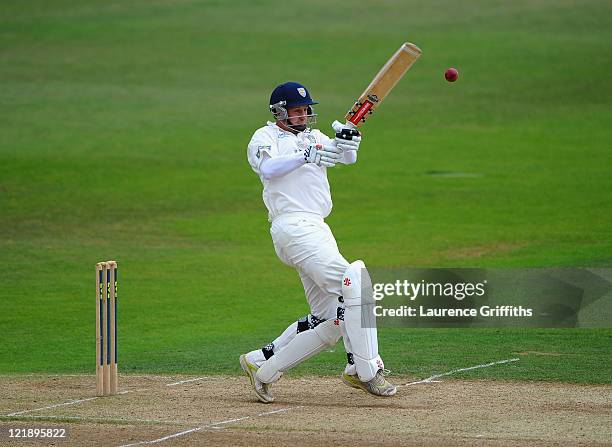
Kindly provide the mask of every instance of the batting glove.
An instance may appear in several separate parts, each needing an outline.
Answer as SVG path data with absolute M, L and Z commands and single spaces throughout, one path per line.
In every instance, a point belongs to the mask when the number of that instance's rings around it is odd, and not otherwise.
M 344 125 L 337 120 L 332 123 L 332 127 L 336 133 L 334 140 L 338 148 L 342 151 L 358 151 L 361 140 L 361 135 L 359 131 L 349 125 Z
M 330 167 L 334 167 L 342 157 L 341 155 L 342 151 L 334 145 L 310 144 L 304 150 L 304 158 L 307 163 L 313 163 L 319 166 Z

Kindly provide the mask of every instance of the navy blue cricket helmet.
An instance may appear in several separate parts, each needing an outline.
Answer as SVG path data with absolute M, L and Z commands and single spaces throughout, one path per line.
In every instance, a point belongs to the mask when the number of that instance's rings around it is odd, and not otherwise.
M 308 106 L 308 117 L 315 117 L 311 106 L 319 103 L 312 99 L 308 90 L 304 85 L 296 82 L 285 82 L 274 89 L 270 97 L 270 103 L 269 107 L 276 120 L 287 120 L 288 118 L 287 108 L 302 106 Z
M 284 101 L 283 107 L 294 107 L 308 105 L 318 104 L 317 102 L 313 101 L 306 87 L 300 83 L 294 82 L 286 82 L 276 87 L 272 93 L 270 99 L 270 106 L 276 105 L 280 102 Z

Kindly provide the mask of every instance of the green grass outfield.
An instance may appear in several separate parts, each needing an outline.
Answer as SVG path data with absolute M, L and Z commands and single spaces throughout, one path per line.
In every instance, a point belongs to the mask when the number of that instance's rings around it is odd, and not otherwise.
M 327 132 L 332 119 L 339 119 L 387 58 L 405 39 L 420 45 L 424 54 L 365 128 L 359 164 L 329 172 L 336 206 L 329 222 L 347 259 L 363 258 L 371 267 L 431 267 L 612 266 L 612 77 L 612 4 L 608 1 L 468 1 L 334 3 L 319 0 L 289 4 L 270 1 L 56 1 L 2 2 L 0 21 L 0 373 L 53 372 L 94 372 L 94 263 L 112 257 L 120 262 L 120 371 L 125 372 L 238 373 L 237 355 L 272 339 L 307 309 L 297 275 L 277 261 L 270 241 L 260 182 L 247 165 L 245 148 L 253 131 L 268 120 L 267 99 L 273 86 L 288 79 L 304 82 L 318 101 L 319 127 Z M 466 373 L 464 377 L 610 383 L 612 330 L 380 330 L 381 349 L 389 369 L 421 377 L 461 367 L 519 356 L 521 362 Z M 324 353 L 298 369 L 299 373 L 337 374 L 344 363 L 341 343 L 334 352 Z M 460 69 L 459 82 L 445 83 L 442 71 L 451 65 Z M 430 176 L 431 171 L 464 172 L 472 177 Z

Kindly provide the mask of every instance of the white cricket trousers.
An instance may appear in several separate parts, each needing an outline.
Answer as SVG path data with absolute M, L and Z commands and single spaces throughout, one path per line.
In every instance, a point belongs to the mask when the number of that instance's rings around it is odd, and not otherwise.
M 318 318 L 329 319 L 336 318 L 339 303 L 338 299 L 342 294 L 342 277 L 349 264 L 340 253 L 335 239 L 329 227 L 319 215 L 313 213 L 297 212 L 282 214 L 273 219 L 270 231 L 276 253 L 283 263 L 297 270 L 302 281 L 306 297 L 310 307 L 310 313 Z

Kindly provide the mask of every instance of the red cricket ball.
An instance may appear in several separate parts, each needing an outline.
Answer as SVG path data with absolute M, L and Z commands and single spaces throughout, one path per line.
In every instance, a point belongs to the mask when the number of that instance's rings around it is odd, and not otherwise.
M 445 79 L 449 82 L 455 82 L 458 78 L 458 71 L 454 68 L 448 68 L 445 72 Z

